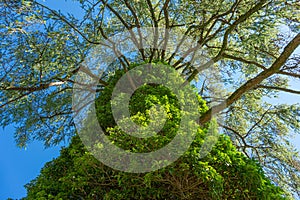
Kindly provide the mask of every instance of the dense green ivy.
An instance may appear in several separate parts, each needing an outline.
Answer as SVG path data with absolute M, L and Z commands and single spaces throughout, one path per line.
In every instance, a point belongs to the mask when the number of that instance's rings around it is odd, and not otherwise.
M 37 178 L 30 183 L 26 185 L 28 195 L 25 199 L 43 200 L 44 199 L 271 199 L 284 199 L 282 190 L 274 185 L 265 177 L 261 168 L 255 161 L 247 158 L 241 153 L 236 150 L 227 136 L 220 136 L 218 143 L 208 155 L 202 159 L 198 159 L 198 151 L 202 141 L 203 133 L 199 131 L 197 138 L 190 149 L 181 158 L 171 165 L 158 171 L 141 174 L 127 173 L 114 170 L 102 164 L 87 152 L 81 142 L 79 137 L 74 137 L 69 147 L 61 150 L 61 156 L 46 164 Z
M 139 174 L 135 173 L 128 173 L 114 170 L 104 165 L 94 158 L 86 149 L 78 136 L 73 137 L 69 147 L 62 149 L 59 157 L 46 164 L 38 177 L 26 185 L 28 195 L 24 199 L 32 200 L 61 199 L 139 199 L 265 199 L 285 199 L 283 191 L 278 187 L 272 184 L 265 176 L 262 169 L 256 161 L 249 159 L 236 149 L 229 138 L 221 134 L 216 144 L 206 156 L 202 158 L 198 155 L 204 142 L 210 142 L 204 140 L 209 128 L 214 126 L 214 121 L 211 124 L 199 129 L 191 146 L 178 160 L 167 167 L 151 172 Z M 149 109 L 155 104 L 161 104 L 167 112 L 167 120 L 162 130 L 155 136 L 141 140 L 127 135 L 118 128 L 113 119 L 110 107 L 110 97 L 115 84 L 123 72 L 119 69 L 109 80 L 110 85 L 105 88 L 98 97 L 96 105 L 99 121 L 107 136 L 119 146 L 133 152 L 148 152 L 160 148 L 168 143 L 175 136 L 180 119 L 180 107 L 177 99 L 168 88 L 158 85 L 145 85 L 136 90 L 131 99 L 130 107 L 131 119 L 137 123 L 146 126 L 149 121 Z M 201 113 L 207 110 L 205 102 L 198 95 L 199 107 L 196 111 Z

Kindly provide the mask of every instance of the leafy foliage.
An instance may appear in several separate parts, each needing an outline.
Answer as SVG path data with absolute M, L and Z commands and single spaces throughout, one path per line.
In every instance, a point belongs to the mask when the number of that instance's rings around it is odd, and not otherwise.
M 114 170 L 102 164 L 86 151 L 79 138 L 76 135 L 72 140 L 70 146 L 61 150 L 61 155 L 56 159 L 46 164 L 37 178 L 26 185 L 28 193 L 26 199 L 33 199 L 37 200 L 48 199 L 277 199 L 285 199 L 283 191 L 278 187 L 274 186 L 265 176 L 261 167 L 254 161 L 245 157 L 242 153 L 237 151 L 228 137 L 224 136 L 220 137 L 218 142 L 209 155 L 203 159 L 198 159 L 199 147 L 203 140 L 203 131 L 199 131 L 197 138 L 190 149 L 177 161 L 171 165 L 163 169 L 153 172 L 142 174 L 127 173 Z
M 109 168 L 98 161 L 86 150 L 78 136 L 74 137 L 69 147 L 62 149 L 59 157 L 46 164 L 37 178 L 27 185 L 28 195 L 25 199 L 35 199 L 39 200 L 46 199 L 285 199 L 283 190 L 273 184 L 265 176 L 262 169 L 257 162 L 245 156 L 234 147 L 228 136 L 221 135 L 217 143 L 205 158 L 200 157 L 201 149 L 209 127 L 203 129 L 199 128 L 194 141 L 188 151 L 174 163 L 165 168 L 152 172 L 140 174 L 122 172 Z M 111 94 L 113 87 L 109 87 L 99 96 L 98 117 L 110 139 L 115 141 L 116 145 L 134 152 L 143 152 L 152 151 L 165 145 L 169 137 L 173 135 L 180 122 L 178 118 L 180 111 L 176 97 L 170 91 L 163 87 L 145 85 L 135 92 L 132 97 L 131 108 L 131 118 L 142 124 L 150 120 L 148 114 L 153 104 L 161 103 L 168 111 L 168 118 L 173 120 L 167 121 L 160 133 L 146 141 L 134 140 L 120 131 L 118 127 L 112 124 L 109 110 L 106 106 L 110 105 L 110 101 L 101 101 Z M 207 108 L 205 102 L 199 96 L 199 108 L 203 113 Z M 116 73 L 118 77 L 123 73 Z

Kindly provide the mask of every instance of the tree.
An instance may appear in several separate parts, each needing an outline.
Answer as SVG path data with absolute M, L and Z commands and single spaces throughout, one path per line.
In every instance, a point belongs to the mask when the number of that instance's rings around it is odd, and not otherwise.
M 129 1 L 125 0 L 109 1 L 91 1 L 79 0 L 84 16 L 79 18 L 71 14 L 66 15 L 52 9 L 36 1 L 1 1 L 1 24 L 0 28 L 2 69 L 0 79 L 0 114 L 2 127 L 15 122 L 17 127 L 16 138 L 19 145 L 23 146 L 32 139 L 43 140 L 47 146 L 55 144 L 75 134 L 71 105 L 72 87 L 75 75 L 86 56 L 89 49 L 96 45 L 104 45 L 101 41 L 125 30 L 133 31 L 132 39 L 138 47 L 143 47 L 142 40 L 144 34 L 137 31 L 141 27 L 161 27 L 178 31 L 185 36 L 179 39 L 183 44 L 187 38 L 192 38 L 196 41 L 182 57 L 176 57 L 177 47 L 169 51 L 159 50 L 161 46 L 170 47 L 168 31 L 164 32 L 163 37 L 154 37 L 153 44 L 155 48 L 146 49 L 140 48 L 133 61 L 125 56 L 118 61 L 120 66 L 125 69 L 133 62 L 147 62 L 151 63 L 155 60 L 166 61 L 189 82 L 200 80 L 202 87 L 200 91 L 203 98 L 211 108 L 201 116 L 199 123 L 202 125 L 209 121 L 214 112 L 218 112 L 226 120 L 218 122 L 237 147 L 247 156 L 258 160 L 270 179 L 292 193 L 299 192 L 299 154 L 290 144 L 290 133 L 299 133 L 299 105 L 272 105 L 266 102 L 264 98 L 273 98 L 280 91 L 299 94 L 298 90 L 288 87 L 288 81 L 292 78 L 299 79 L 299 55 L 294 53 L 300 42 L 300 34 L 294 34 L 292 38 L 281 34 L 277 28 L 283 23 L 296 33 L 299 28 L 299 6 L 296 1 L 266 0 L 190 1 L 186 0 L 174 1 Z M 191 62 L 199 49 L 206 52 L 214 63 L 213 65 Z M 205 73 L 207 68 L 210 72 L 216 71 L 227 87 L 222 90 L 210 84 L 214 78 L 211 73 Z M 101 84 L 105 87 L 108 76 L 103 76 Z M 219 93 L 219 96 L 212 95 L 212 91 Z M 111 67 L 109 74 L 117 68 Z M 154 31 L 153 35 L 158 36 L 158 31 Z
M 228 136 L 222 135 L 210 153 L 204 159 L 199 156 L 208 127 L 198 131 L 191 147 L 178 160 L 167 167 L 154 171 L 143 173 L 128 173 L 113 169 L 98 161 L 85 147 L 78 136 L 73 137 L 70 146 L 61 150 L 61 155 L 45 165 L 38 177 L 26 185 L 28 195 L 24 199 L 35 199 L 39 200 L 46 199 L 286 199 L 283 190 L 273 184 L 265 176 L 262 169 L 257 162 L 246 157 L 234 147 Z M 148 104 L 155 103 L 169 109 L 166 125 L 157 136 L 143 141 L 139 139 L 134 140 L 127 135 L 117 126 L 113 126 L 112 113 L 105 107 L 110 106 L 109 101 L 102 105 L 103 99 L 109 98 L 113 87 L 107 87 L 98 100 L 97 110 L 102 112 L 98 112 L 99 119 L 108 136 L 117 145 L 125 149 L 129 149 L 134 152 L 151 152 L 166 145 L 170 137 L 174 137 L 174 129 L 180 125 L 180 111 L 176 97 L 168 89 L 161 86 L 144 85 L 133 94 L 131 107 L 132 117 L 140 124 L 149 122 L 149 117 L 145 117 L 151 108 Z M 203 112 L 208 109 L 204 101 L 199 97 L 199 111 Z M 114 85 L 113 81 L 118 79 L 110 79 L 109 83 Z

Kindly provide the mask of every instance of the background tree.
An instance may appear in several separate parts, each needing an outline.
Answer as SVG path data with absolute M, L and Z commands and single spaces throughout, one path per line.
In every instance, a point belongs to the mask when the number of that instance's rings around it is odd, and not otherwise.
M 84 15 L 79 17 L 70 14 L 66 15 L 52 9 L 36 1 L 0 1 L 1 23 L 0 29 L 2 69 L 0 73 L 0 114 L 2 127 L 14 123 L 17 127 L 15 136 L 19 145 L 24 146 L 29 141 L 35 139 L 44 141 L 47 146 L 55 144 L 75 134 L 72 116 L 71 103 L 72 87 L 75 75 L 90 48 L 96 45 L 102 45 L 103 40 L 126 29 L 136 31 L 131 37 L 137 47 L 143 47 L 142 41 L 143 33 L 138 32 L 138 27 L 161 27 L 178 31 L 187 36 L 180 39 L 183 44 L 187 37 L 198 41 L 179 58 L 176 54 L 179 47 L 166 52 L 158 48 L 140 49 L 133 62 L 151 62 L 159 60 L 169 63 L 189 81 L 200 80 L 201 94 L 211 107 L 200 119 L 200 124 L 210 121 L 212 110 L 217 111 L 227 120 L 219 122 L 239 150 L 243 151 L 246 156 L 257 159 L 262 165 L 269 178 L 291 192 L 298 193 L 299 189 L 299 155 L 290 143 L 290 134 L 299 133 L 299 105 L 272 105 L 264 101 L 267 97 L 272 98 L 280 91 L 299 94 L 298 90 L 288 87 L 288 81 L 292 78 L 299 79 L 299 55 L 294 53 L 300 42 L 300 35 L 296 33 L 299 29 L 299 4 L 295 1 L 266 0 L 254 1 L 250 0 L 206 1 L 131 1 L 124 0 L 110 1 L 79 1 Z M 220 95 L 216 97 L 211 95 L 217 88 L 210 84 L 214 76 L 205 70 L 221 72 L 218 75 L 226 85 L 225 89 L 217 91 Z M 199 50 L 206 52 L 215 65 L 192 62 Z M 154 37 L 153 47 L 170 46 L 168 32 L 166 31 L 163 38 Z M 118 67 L 127 68 L 133 60 L 124 56 L 111 71 Z M 283 24 L 295 33 L 290 37 L 281 34 L 278 29 Z M 108 76 L 103 76 L 101 84 L 105 87 Z M 158 36 L 158 31 L 154 31 L 153 35 Z M 114 43 L 109 46 L 114 49 Z

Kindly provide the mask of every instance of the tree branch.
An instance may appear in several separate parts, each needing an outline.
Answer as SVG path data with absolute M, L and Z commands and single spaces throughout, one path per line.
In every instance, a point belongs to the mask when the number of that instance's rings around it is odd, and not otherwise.
M 228 41 L 229 34 L 241 23 L 248 19 L 252 14 L 256 12 L 261 8 L 262 8 L 266 0 L 262 0 L 251 9 L 247 12 L 244 14 L 231 25 L 229 27 L 226 31 L 223 38 L 223 42 L 219 52 L 211 61 L 214 62 L 216 62 L 223 58 L 223 54 L 226 49 Z M 189 82 L 192 81 L 201 70 L 197 69 L 195 69 L 192 74 L 188 77 L 187 81 Z M 207 67 L 207 64 L 205 64 L 204 67 Z
M 226 58 L 232 59 L 233 60 L 242 62 L 248 64 L 253 64 L 260 68 L 264 70 L 268 69 L 267 68 L 261 64 L 258 63 L 254 61 L 247 60 L 243 58 L 231 55 L 224 53 L 223 52 L 223 57 Z
M 66 19 L 55 11 L 56 10 L 53 10 L 46 6 L 37 2 L 36 0 L 35 2 L 36 4 L 49 11 L 56 16 L 65 23 L 69 26 L 76 32 L 81 36 L 82 36 L 83 39 L 92 44 L 97 44 L 106 45 L 102 43 L 101 42 L 97 42 L 89 40 L 88 37 L 87 37 L 76 27 Z
M 231 32 L 241 23 L 247 20 L 250 16 L 256 12 L 261 9 L 267 0 L 261 0 L 251 9 L 244 14 L 242 15 L 231 25 L 229 27 L 226 31 L 223 38 L 223 43 L 220 51 L 216 57 L 222 57 L 222 55 L 224 52 L 227 46 L 228 42 L 228 38 Z
M 276 73 L 279 74 L 289 76 L 296 78 L 300 78 L 300 74 L 290 72 L 286 72 L 282 70 L 281 70 L 278 72 Z
M 32 91 L 28 92 L 24 94 L 20 95 L 20 96 L 8 101 L 9 102 L 3 103 L 5 104 L 0 105 L 0 108 L 2 108 L 9 104 L 14 102 L 18 100 L 23 98 L 32 93 Z
M 165 30 L 164 43 L 163 45 L 161 59 L 163 60 L 165 56 L 165 52 L 169 38 L 169 32 L 170 26 L 169 15 L 168 8 L 170 1 L 171 0 L 166 0 L 164 4 L 163 9 L 162 9 L 164 13 L 165 23 Z
M 275 90 L 277 90 L 290 93 L 296 94 L 300 94 L 300 91 L 290 89 L 286 88 L 279 87 L 275 86 L 259 85 L 258 84 L 255 88 L 255 89 L 260 88 Z
M 253 124 L 252 126 L 247 132 L 245 136 L 246 137 L 250 136 L 248 135 L 253 131 L 251 130 L 255 130 L 254 129 L 264 118 L 271 108 L 273 106 L 270 106 L 261 116 L 258 121 Z
M 208 110 L 205 114 L 204 113 L 198 122 L 202 125 L 210 120 L 213 114 L 217 113 L 226 108 L 232 104 L 248 91 L 252 89 L 257 85 L 267 78 L 278 72 L 280 69 L 285 63 L 290 56 L 296 49 L 299 46 L 300 42 L 300 34 L 297 34 L 293 39 L 293 40 L 289 42 L 282 53 L 275 61 L 270 68 L 267 69 L 258 74 L 257 76 L 249 80 L 234 92 L 224 101 L 218 105 L 214 106 Z
M 135 19 L 135 23 L 138 30 L 139 37 L 139 41 L 140 51 L 143 59 L 144 61 L 146 57 L 145 56 L 143 45 L 143 38 L 140 28 L 141 28 L 141 24 L 137 15 L 135 11 L 128 1 L 129 0 L 124 0 L 125 4 L 131 12 L 133 16 Z
M 149 61 L 151 63 L 153 58 L 154 58 L 155 51 L 157 51 L 158 34 L 158 22 L 155 16 L 155 12 L 153 6 L 152 7 L 152 2 L 150 0 L 146 0 L 149 8 L 150 9 L 151 17 L 152 20 L 154 24 L 154 35 L 153 48 L 151 48 L 151 53 Z
M 11 91 L 28 91 L 32 92 L 46 89 L 52 86 L 56 86 L 64 84 L 66 82 L 60 81 L 58 82 L 53 82 L 45 84 L 40 84 L 39 86 L 33 87 L 16 87 L 14 86 L 5 88 L 1 88 L 0 90 Z

